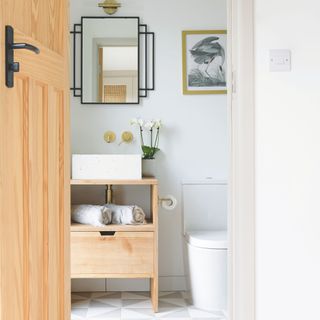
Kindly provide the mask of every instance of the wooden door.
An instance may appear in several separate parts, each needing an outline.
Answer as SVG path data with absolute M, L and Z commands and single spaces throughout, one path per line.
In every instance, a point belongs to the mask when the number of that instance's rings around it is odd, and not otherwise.
M 99 62 L 98 71 L 98 88 L 99 102 L 104 102 L 103 91 L 103 77 L 104 79 L 103 70 L 103 49 L 104 48 L 100 47 L 98 49 L 98 64 Z
M 0 193 L 0 320 L 55 320 L 70 319 L 69 230 L 69 115 L 68 43 L 69 39 L 68 24 L 68 0 L 0 0 L 0 7 Z M 11 25 L 15 31 L 15 42 L 26 42 L 38 47 L 41 52 L 37 55 L 30 51 L 15 50 L 15 61 L 20 62 L 20 72 L 15 73 L 15 86 L 10 89 L 5 86 L 4 59 L 4 43 L 5 25 Z

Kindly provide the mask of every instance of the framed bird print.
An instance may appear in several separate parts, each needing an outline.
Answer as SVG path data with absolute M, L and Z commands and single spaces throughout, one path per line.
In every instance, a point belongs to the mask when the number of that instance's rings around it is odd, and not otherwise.
M 195 30 L 191 31 L 182 31 L 183 69 L 183 94 L 227 94 L 227 85 L 226 81 L 227 73 L 227 30 Z

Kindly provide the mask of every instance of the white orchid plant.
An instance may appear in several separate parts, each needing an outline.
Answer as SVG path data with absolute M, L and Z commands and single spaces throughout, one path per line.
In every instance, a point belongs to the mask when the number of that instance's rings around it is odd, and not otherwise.
M 159 144 L 159 138 L 160 128 L 162 127 L 162 123 L 160 119 L 156 120 L 150 120 L 144 121 L 146 120 L 140 119 L 135 118 L 130 121 L 131 125 L 136 125 L 139 127 L 140 133 L 141 146 L 143 154 L 143 159 L 154 159 L 155 155 L 160 149 L 158 148 Z M 148 132 L 150 136 L 150 145 L 146 144 L 144 141 L 144 131 L 148 131 Z

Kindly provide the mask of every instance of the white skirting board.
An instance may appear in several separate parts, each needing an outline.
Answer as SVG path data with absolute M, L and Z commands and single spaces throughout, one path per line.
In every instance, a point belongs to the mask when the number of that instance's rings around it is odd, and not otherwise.
M 88 292 L 111 291 L 149 291 L 149 279 L 73 279 L 71 285 L 72 292 Z M 185 276 L 159 276 L 159 291 L 186 291 L 186 283 Z

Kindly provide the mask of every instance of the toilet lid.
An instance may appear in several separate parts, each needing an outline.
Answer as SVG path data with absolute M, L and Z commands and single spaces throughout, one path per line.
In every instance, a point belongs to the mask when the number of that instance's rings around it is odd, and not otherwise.
M 187 232 L 186 233 L 186 237 L 189 244 L 200 248 L 217 249 L 227 249 L 228 247 L 227 231 L 189 231 Z

